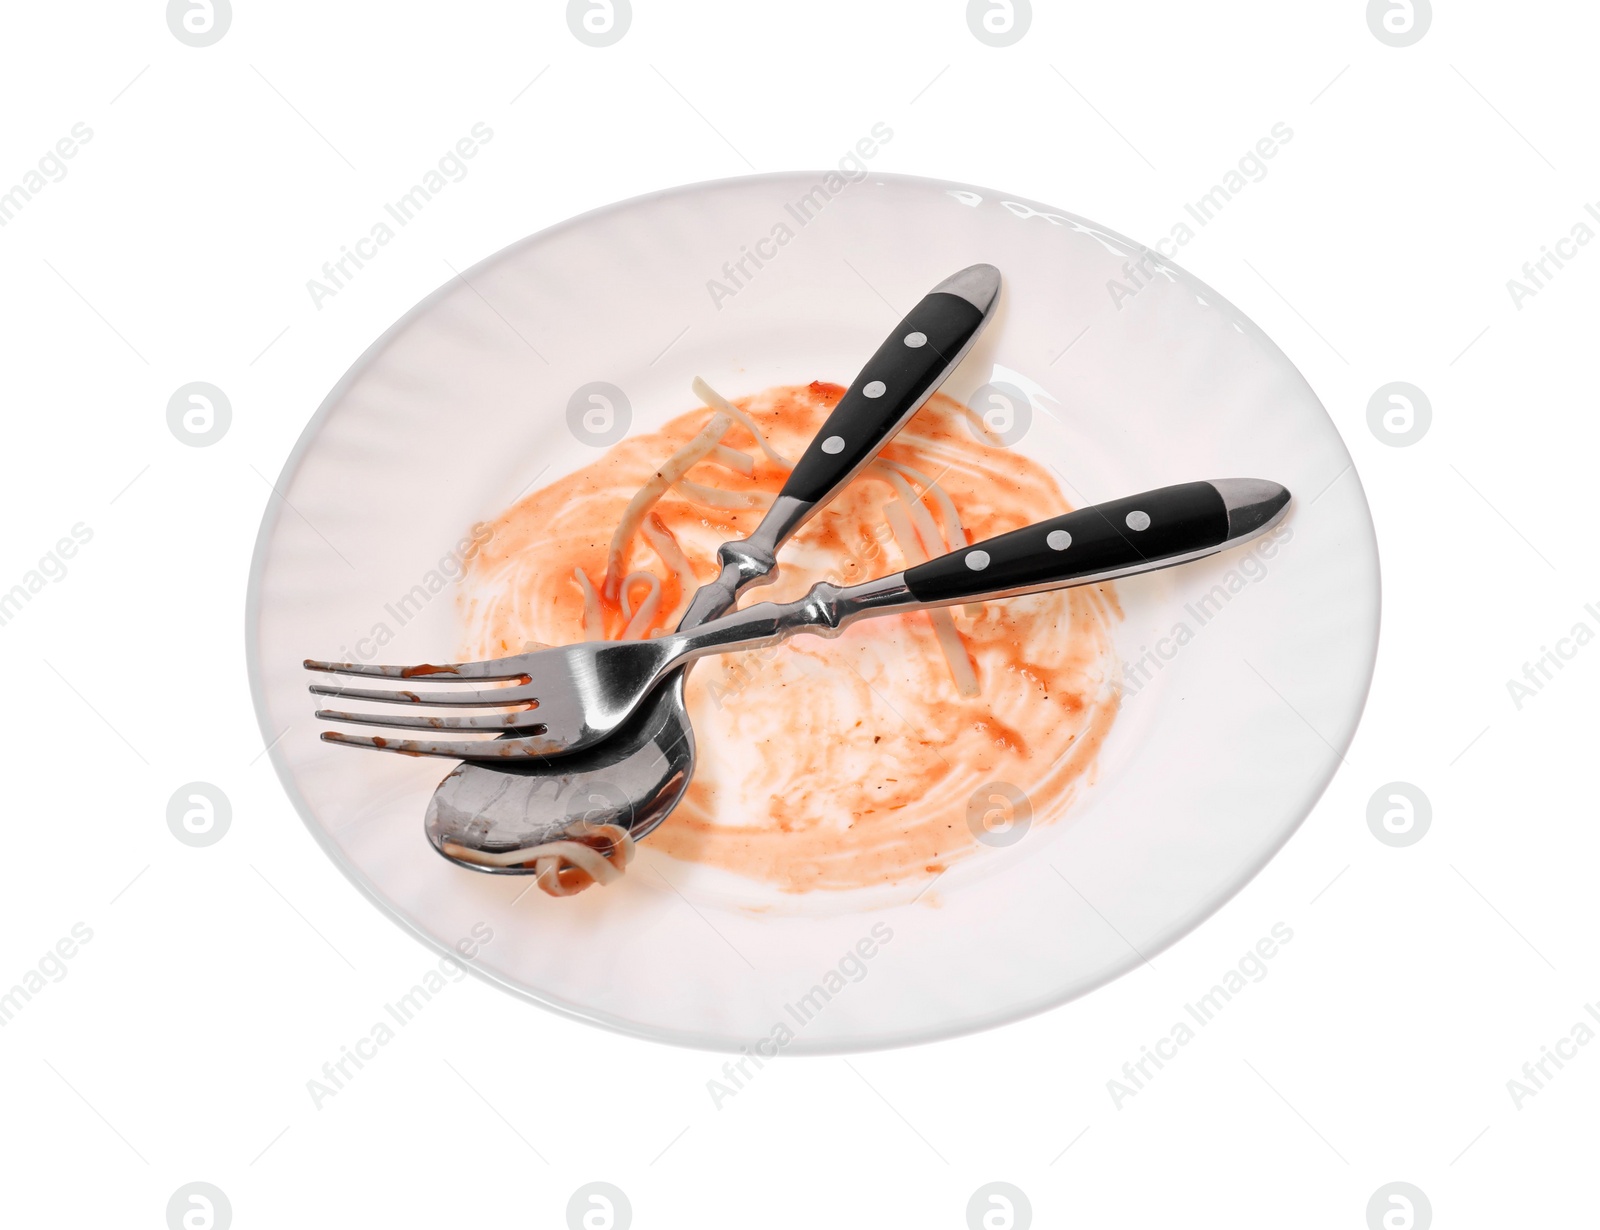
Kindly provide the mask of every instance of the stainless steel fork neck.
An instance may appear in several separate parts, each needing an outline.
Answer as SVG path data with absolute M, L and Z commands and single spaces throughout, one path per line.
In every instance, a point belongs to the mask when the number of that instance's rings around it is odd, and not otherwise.
M 807 595 L 808 600 L 820 590 L 832 591 L 818 597 L 827 603 L 826 610 L 818 613 L 835 633 L 865 615 L 924 609 L 925 605 L 910 592 L 900 572 L 841 589 L 825 583 L 814 587 Z
M 711 653 L 763 647 L 804 631 L 831 638 L 863 615 L 925 609 L 904 584 L 903 574 L 898 573 L 844 589 L 827 582 L 818 583 L 801 598 L 786 604 L 762 602 L 675 635 L 671 662 L 691 661 Z

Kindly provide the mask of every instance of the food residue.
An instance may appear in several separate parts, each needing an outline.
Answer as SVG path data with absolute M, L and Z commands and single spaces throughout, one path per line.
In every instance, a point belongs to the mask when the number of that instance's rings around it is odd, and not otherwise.
M 705 659 L 690 672 L 686 694 L 699 752 L 695 776 L 681 804 L 649 840 L 656 850 L 797 892 L 927 880 L 981 848 L 978 835 L 1008 822 L 1021 798 L 1038 824 L 1058 818 L 1090 770 L 1118 711 L 1119 685 L 1109 626 L 1120 614 L 1112 586 L 1103 585 L 860 621 L 834 640 L 801 634 L 780 645 Z M 697 381 L 705 405 L 615 445 L 597 460 L 521 499 L 493 523 L 493 535 L 469 567 L 463 601 L 466 658 L 499 657 L 530 646 L 662 635 L 675 629 L 697 587 L 718 575 L 717 547 L 752 531 L 844 389 L 824 382 L 774 388 L 729 404 Z M 936 394 L 870 464 L 781 550 L 778 582 L 748 593 L 741 604 L 796 599 L 816 582 L 858 583 L 1071 509 L 1049 470 L 1001 444 L 965 406 Z

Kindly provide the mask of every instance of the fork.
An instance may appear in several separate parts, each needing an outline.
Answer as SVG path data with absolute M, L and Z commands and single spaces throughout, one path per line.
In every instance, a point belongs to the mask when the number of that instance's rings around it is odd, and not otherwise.
M 326 741 L 405 754 L 491 762 L 558 756 L 597 744 L 616 730 L 670 671 L 709 654 L 763 647 L 804 631 L 831 638 L 857 620 L 1103 582 L 1201 558 L 1242 543 L 1270 529 L 1286 515 L 1291 494 L 1277 483 L 1253 479 L 1227 479 L 1170 486 L 1076 511 L 965 547 L 905 571 L 843 589 L 824 581 L 790 604 L 763 602 L 678 633 L 649 640 L 576 644 L 481 662 L 395 666 L 305 661 L 308 670 L 426 684 L 449 680 L 508 685 L 448 690 L 372 689 L 311 685 L 313 694 L 417 708 L 436 707 L 510 711 L 446 716 L 318 710 L 325 720 L 402 729 L 477 733 L 502 737 L 481 739 L 422 739 L 323 732 Z

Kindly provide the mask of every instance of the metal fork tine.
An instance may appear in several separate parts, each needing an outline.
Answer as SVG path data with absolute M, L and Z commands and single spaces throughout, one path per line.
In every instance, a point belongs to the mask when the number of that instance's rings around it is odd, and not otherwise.
M 390 739 L 379 736 L 363 736 L 325 730 L 320 737 L 327 742 L 367 748 L 412 756 L 430 756 L 454 759 L 487 761 L 520 760 L 557 754 L 562 750 L 559 744 L 552 746 L 549 740 L 536 736 L 522 738 L 445 741 Z
M 439 665 L 425 664 L 410 666 L 328 662 L 306 659 L 303 664 L 307 670 L 327 673 L 403 680 L 425 683 L 460 680 L 505 681 L 529 682 L 529 677 L 525 671 L 513 667 L 508 659 Z
M 336 685 L 313 684 L 309 689 L 312 694 L 350 700 L 372 701 L 402 705 L 502 707 L 509 705 L 527 706 L 538 699 L 526 684 L 497 689 L 416 692 L 408 690 L 382 690 L 340 687 Z
M 506 731 L 514 730 L 541 733 L 547 728 L 529 714 L 537 714 L 537 708 L 529 708 L 521 712 L 504 714 L 478 714 L 462 716 L 430 716 L 426 715 L 361 713 L 323 709 L 316 712 L 315 717 L 325 720 L 357 724 L 410 729 Z

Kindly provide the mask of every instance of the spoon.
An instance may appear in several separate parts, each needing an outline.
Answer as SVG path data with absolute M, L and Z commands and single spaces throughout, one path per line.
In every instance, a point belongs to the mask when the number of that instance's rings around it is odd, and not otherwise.
M 615 824 L 640 840 L 656 828 L 680 801 L 693 773 L 697 749 L 683 694 L 687 666 L 673 671 L 627 721 L 599 745 L 558 758 L 492 764 L 462 763 L 439 784 L 426 812 L 425 831 L 434 848 L 447 860 L 486 874 L 528 875 L 535 869 L 521 865 L 498 868 L 446 855 L 446 844 L 488 854 L 524 849 L 561 839 L 577 824 Z M 994 312 L 1002 280 L 995 267 L 978 263 L 938 284 L 898 325 L 859 374 L 808 447 L 762 521 L 746 539 L 721 546 L 721 575 L 697 591 L 677 631 L 686 632 L 727 612 L 746 590 L 776 580 L 776 552 L 820 507 L 844 488 L 927 400 L 962 360 Z

